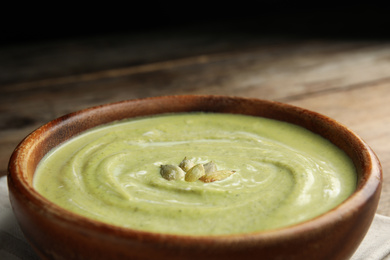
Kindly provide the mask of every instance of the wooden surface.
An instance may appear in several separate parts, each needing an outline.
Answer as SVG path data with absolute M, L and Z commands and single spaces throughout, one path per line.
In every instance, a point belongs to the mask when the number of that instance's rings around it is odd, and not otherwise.
M 370 39 L 351 40 L 338 38 L 269 36 L 233 32 L 191 31 L 177 31 L 151 32 L 84 37 L 0 46 L 0 174 L 5 175 L 9 157 L 15 147 L 27 134 L 46 122 L 70 112 L 96 105 L 128 99 L 163 95 L 184 94 L 218 94 L 260 98 L 285 102 L 313 110 L 334 118 L 360 135 L 376 152 L 382 164 L 384 172 L 384 184 L 378 213 L 390 216 L 390 134 L 390 41 L 377 41 Z

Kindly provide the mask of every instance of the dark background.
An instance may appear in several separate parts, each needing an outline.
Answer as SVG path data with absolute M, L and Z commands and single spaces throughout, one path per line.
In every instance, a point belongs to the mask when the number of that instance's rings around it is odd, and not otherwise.
M 179 2 L 175 3 L 163 2 L 158 3 L 150 2 L 130 2 L 119 4 L 104 2 L 100 4 L 93 2 L 89 5 L 80 5 L 80 3 L 62 2 L 57 2 L 39 6 L 35 3 L 27 5 L 16 3 L 11 6 L 2 5 L 0 44 L 5 45 L 68 38 L 125 33 L 137 33 L 141 32 L 177 29 L 200 30 L 235 30 L 243 32 L 262 34 L 280 34 L 307 37 L 371 38 L 388 39 L 390 34 L 390 13 L 387 5 L 378 1 L 364 2 L 348 2 L 314 1 L 310 2 L 294 1 L 278 1 L 260 1 L 250 4 L 238 1 L 230 3 L 228 1 L 215 4 L 196 2 Z

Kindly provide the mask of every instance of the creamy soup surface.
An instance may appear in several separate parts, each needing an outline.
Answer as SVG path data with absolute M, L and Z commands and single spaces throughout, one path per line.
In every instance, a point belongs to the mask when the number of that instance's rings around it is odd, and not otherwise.
M 54 149 L 41 160 L 34 176 L 34 187 L 47 199 L 71 211 L 103 222 L 139 230 L 178 234 L 199 235 L 212 235 L 253 232 L 289 226 L 315 217 L 335 207 L 343 201 L 355 190 L 357 178 L 353 163 L 344 152 L 320 136 L 298 126 L 270 119 L 240 115 L 211 113 L 184 113 L 132 119 L 116 122 L 89 130 Z M 163 179 L 160 173 L 160 166 L 167 164 L 178 165 L 185 156 L 197 164 L 213 161 L 219 170 L 228 169 L 236 172 L 223 180 L 206 183 L 199 180 L 193 182 Z

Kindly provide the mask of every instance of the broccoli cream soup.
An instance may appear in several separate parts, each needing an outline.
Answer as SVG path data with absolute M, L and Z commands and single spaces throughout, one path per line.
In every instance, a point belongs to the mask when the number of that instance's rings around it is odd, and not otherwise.
M 34 185 L 41 194 L 53 202 L 69 210 L 96 220 L 133 229 L 166 233 L 198 235 L 241 233 L 273 229 L 295 224 L 317 216 L 335 207 L 347 198 L 355 190 L 357 178 L 354 165 L 344 152 L 320 136 L 298 126 L 269 119 L 240 115 L 204 113 L 184 113 L 132 119 L 117 122 L 92 129 L 55 148 L 39 164 L 34 179 Z

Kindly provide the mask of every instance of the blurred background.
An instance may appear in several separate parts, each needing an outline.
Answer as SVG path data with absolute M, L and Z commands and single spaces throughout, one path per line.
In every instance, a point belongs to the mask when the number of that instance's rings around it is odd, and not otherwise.
M 352 2 L 331 2 L 277 1 L 259 1 L 255 4 L 240 2 L 217 4 L 197 2 L 174 3 L 130 2 L 125 4 L 107 3 L 88 5 L 69 2 L 59 2 L 42 5 L 35 3 L 12 3 L 2 4 L 0 40 L 0 175 L 5 175 L 9 158 L 16 145 L 31 131 L 52 119 L 77 110 L 101 104 L 129 99 L 163 95 L 186 94 L 204 94 L 231 95 L 267 99 L 293 104 L 319 112 L 336 119 L 362 136 L 378 155 L 383 165 L 385 178 L 383 193 L 378 212 L 390 216 L 390 181 L 386 181 L 390 162 L 390 28 L 389 9 L 378 1 Z
M 381 1 L 292 1 L 282 0 L 266 1 L 262 0 L 255 3 L 237 2 L 214 3 L 199 1 L 191 1 L 184 3 L 139 1 L 122 4 L 112 3 L 103 3 L 90 5 L 70 2 L 53 4 L 4 4 L 2 9 L 1 44 L 57 39 L 61 39 L 119 33 L 131 33 L 161 30 L 166 29 L 182 29 L 195 27 L 205 29 L 211 25 L 219 24 L 226 31 L 241 31 L 265 35 L 284 34 L 297 36 L 362 37 L 389 38 L 388 27 L 389 23 L 388 14 L 389 9 L 386 4 Z

